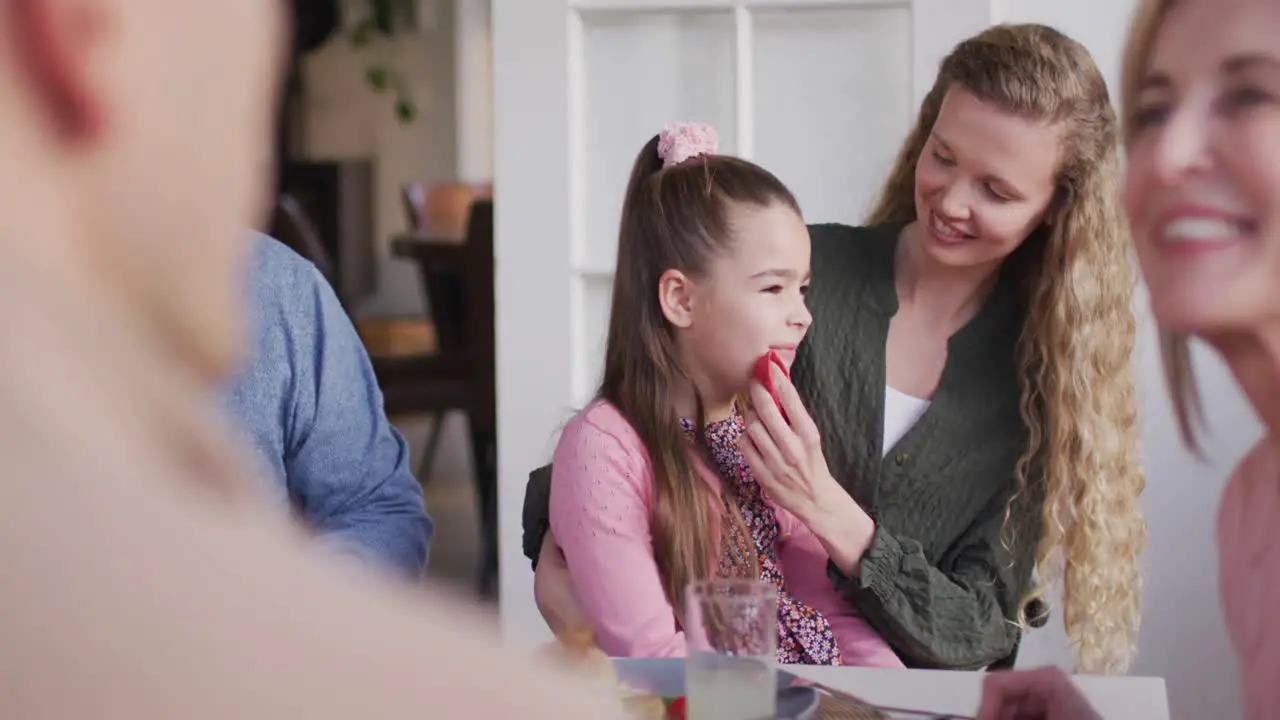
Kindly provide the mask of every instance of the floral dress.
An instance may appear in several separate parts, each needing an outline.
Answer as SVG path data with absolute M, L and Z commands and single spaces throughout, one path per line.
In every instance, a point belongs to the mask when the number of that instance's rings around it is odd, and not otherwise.
M 738 441 L 745 428 L 742 417 L 736 414 L 730 418 L 706 425 L 705 436 L 709 456 L 723 483 L 726 504 L 734 503 L 744 522 L 748 538 L 738 533 L 726 543 L 720 557 L 718 572 L 721 577 L 740 577 L 744 558 L 755 557 L 761 579 L 776 586 L 778 608 L 777 637 L 777 662 L 786 664 L 841 665 L 841 656 L 831 625 L 822 614 L 789 593 L 778 562 L 776 550 L 779 536 L 779 524 L 773 507 L 764 500 L 761 489 L 739 447 Z M 695 425 L 686 419 L 681 421 L 685 432 L 696 441 L 697 433 Z

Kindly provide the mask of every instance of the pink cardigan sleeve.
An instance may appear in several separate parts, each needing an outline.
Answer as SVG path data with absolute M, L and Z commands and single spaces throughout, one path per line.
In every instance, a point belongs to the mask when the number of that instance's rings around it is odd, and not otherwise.
M 594 627 L 601 650 L 614 657 L 649 657 L 686 656 L 685 635 L 678 629 L 673 609 L 666 597 L 654 554 L 650 529 L 651 476 L 643 448 L 625 421 L 611 407 L 598 405 L 577 416 L 565 427 L 554 456 L 550 498 L 550 526 L 563 550 L 575 590 Z

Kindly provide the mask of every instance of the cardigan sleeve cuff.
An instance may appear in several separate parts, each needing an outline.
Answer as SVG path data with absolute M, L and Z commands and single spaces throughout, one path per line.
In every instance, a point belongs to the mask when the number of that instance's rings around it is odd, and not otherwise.
M 869 591 L 882 600 L 887 600 L 895 589 L 895 581 L 900 573 L 905 553 L 899 541 L 890 534 L 877 529 L 871 544 L 860 560 L 858 568 L 853 576 L 846 575 L 829 559 L 827 569 L 829 578 L 840 593 L 846 595 L 856 595 Z

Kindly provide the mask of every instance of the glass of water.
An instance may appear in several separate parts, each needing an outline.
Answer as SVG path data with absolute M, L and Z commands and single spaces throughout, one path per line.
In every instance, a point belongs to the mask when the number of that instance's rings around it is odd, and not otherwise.
M 757 580 L 720 579 L 691 583 L 686 590 L 684 629 L 689 651 L 686 667 L 686 692 L 688 717 L 692 720 L 770 720 L 775 717 L 776 691 L 777 596 L 774 585 Z

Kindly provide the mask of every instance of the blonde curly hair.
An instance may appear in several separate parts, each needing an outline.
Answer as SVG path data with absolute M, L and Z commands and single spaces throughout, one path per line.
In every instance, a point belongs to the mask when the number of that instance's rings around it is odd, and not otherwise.
M 1120 205 L 1119 126 L 1102 76 L 1084 47 L 1050 27 L 1029 24 L 994 26 L 959 44 L 945 59 L 868 220 L 870 224 L 915 221 L 915 168 L 949 89 L 955 85 L 1019 117 L 1056 123 L 1063 128 L 1064 158 L 1057 176 L 1057 192 L 1044 222 L 1007 261 L 1024 284 L 1028 313 L 1019 343 L 1022 415 L 1030 430 L 1030 443 L 1017 465 L 1019 493 L 1031 482 L 1044 482 L 1043 535 L 1035 557 L 1040 581 L 1063 591 L 1063 621 L 1081 673 L 1124 672 L 1133 658 L 1140 617 L 1140 557 L 1148 535 L 1139 504 L 1145 480 L 1139 457 L 1135 384 L 1132 364 L 1136 325 L 1131 303 L 1137 274 Z

